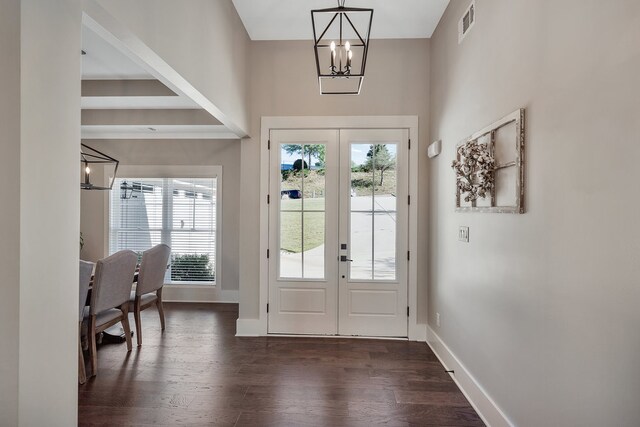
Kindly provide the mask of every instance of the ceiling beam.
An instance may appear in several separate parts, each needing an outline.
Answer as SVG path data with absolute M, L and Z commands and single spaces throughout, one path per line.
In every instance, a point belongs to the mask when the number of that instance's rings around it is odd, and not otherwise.
M 104 97 L 113 96 L 173 96 L 177 97 L 178 95 L 158 80 L 82 80 L 81 87 L 81 92 L 82 96 L 93 97 L 106 96 Z
M 235 134 L 222 125 L 150 125 L 81 125 L 81 136 L 82 140 L 97 139 L 176 139 L 239 139 Z
M 159 125 L 221 125 L 221 123 L 206 111 L 201 109 L 120 109 L 116 110 L 110 109 L 88 109 L 82 111 L 81 122 L 82 125 L 142 125 L 150 126 Z
M 83 110 L 88 109 L 196 109 L 200 106 L 192 100 L 186 97 L 172 96 L 167 97 L 155 96 L 102 96 L 98 97 L 81 97 L 81 107 Z

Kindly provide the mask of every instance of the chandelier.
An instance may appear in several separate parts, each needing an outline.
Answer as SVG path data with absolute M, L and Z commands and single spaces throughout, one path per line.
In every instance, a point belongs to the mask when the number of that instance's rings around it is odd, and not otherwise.
M 345 7 L 345 0 L 338 0 L 338 6 L 333 8 L 315 10 L 311 11 L 312 22 L 314 37 L 314 49 L 320 89 L 321 94 L 344 94 L 358 95 L 361 91 L 369 45 L 369 40 L 373 13 L 373 9 Z
M 119 161 L 85 144 L 81 143 L 81 157 L 80 159 L 83 170 L 84 180 L 80 183 L 81 189 L 88 190 L 111 190 L 118 169 Z M 113 169 L 112 175 L 107 186 L 101 185 L 96 185 L 91 182 L 92 172 L 92 165 L 99 165 L 105 174 L 107 173 L 107 167 L 112 167 Z

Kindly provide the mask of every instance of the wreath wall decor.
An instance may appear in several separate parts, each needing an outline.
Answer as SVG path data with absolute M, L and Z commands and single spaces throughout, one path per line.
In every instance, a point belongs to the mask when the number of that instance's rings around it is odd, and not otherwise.
M 479 143 L 478 140 L 471 140 L 457 148 L 457 158 L 452 163 L 452 167 L 456 173 L 456 185 L 459 192 L 466 202 L 474 202 L 479 198 L 486 198 L 491 192 L 495 186 L 494 181 L 494 170 L 495 162 L 490 144 Z
M 462 141 L 456 148 L 456 159 L 451 163 L 456 175 L 456 211 L 467 212 L 524 213 L 524 177 L 525 109 L 519 109 Z

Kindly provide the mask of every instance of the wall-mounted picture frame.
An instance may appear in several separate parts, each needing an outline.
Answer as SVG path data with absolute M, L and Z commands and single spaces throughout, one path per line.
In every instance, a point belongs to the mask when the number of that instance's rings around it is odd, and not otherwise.
M 486 127 L 460 142 L 456 148 L 456 157 L 452 166 L 456 173 L 456 212 L 514 213 L 525 214 L 525 109 L 521 108 Z

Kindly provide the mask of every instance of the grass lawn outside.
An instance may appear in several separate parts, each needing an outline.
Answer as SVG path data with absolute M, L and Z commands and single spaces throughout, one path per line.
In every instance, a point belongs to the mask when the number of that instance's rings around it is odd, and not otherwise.
M 302 186 L 302 173 L 291 173 L 281 185 L 282 190 L 291 189 L 303 190 L 304 204 L 304 214 L 302 210 L 303 199 L 291 199 L 285 198 L 281 199 L 280 238 L 281 250 L 293 253 L 298 253 L 310 250 L 324 244 L 325 236 L 325 222 L 324 175 L 314 171 L 308 171 Z M 352 172 L 351 177 L 352 186 L 356 196 L 371 196 L 373 192 L 376 196 L 383 195 L 396 195 L 396 170 L 389 170 L 384 173 L 383 186 L 379 185 L 380 171 L 370 172 Z M 304 234 L 303 231 L 303 216 L 304 218 Z M 314 210 L 319 212 L 309 212 Z
M 324 204 L 324 198 L 309 198 L 304 201 L 305 213 L 300 210 L 302 206 L 302 199 L 285 199 L 281 200 L 281 236 L 281 250 L 294 253 L 298 253 L 312 249 L 324 244 L 325 221 Z M 308 212 L 308 210 L 322 210 L 322 212 Z M 304 217 L 304 240 L 302 229 Z

